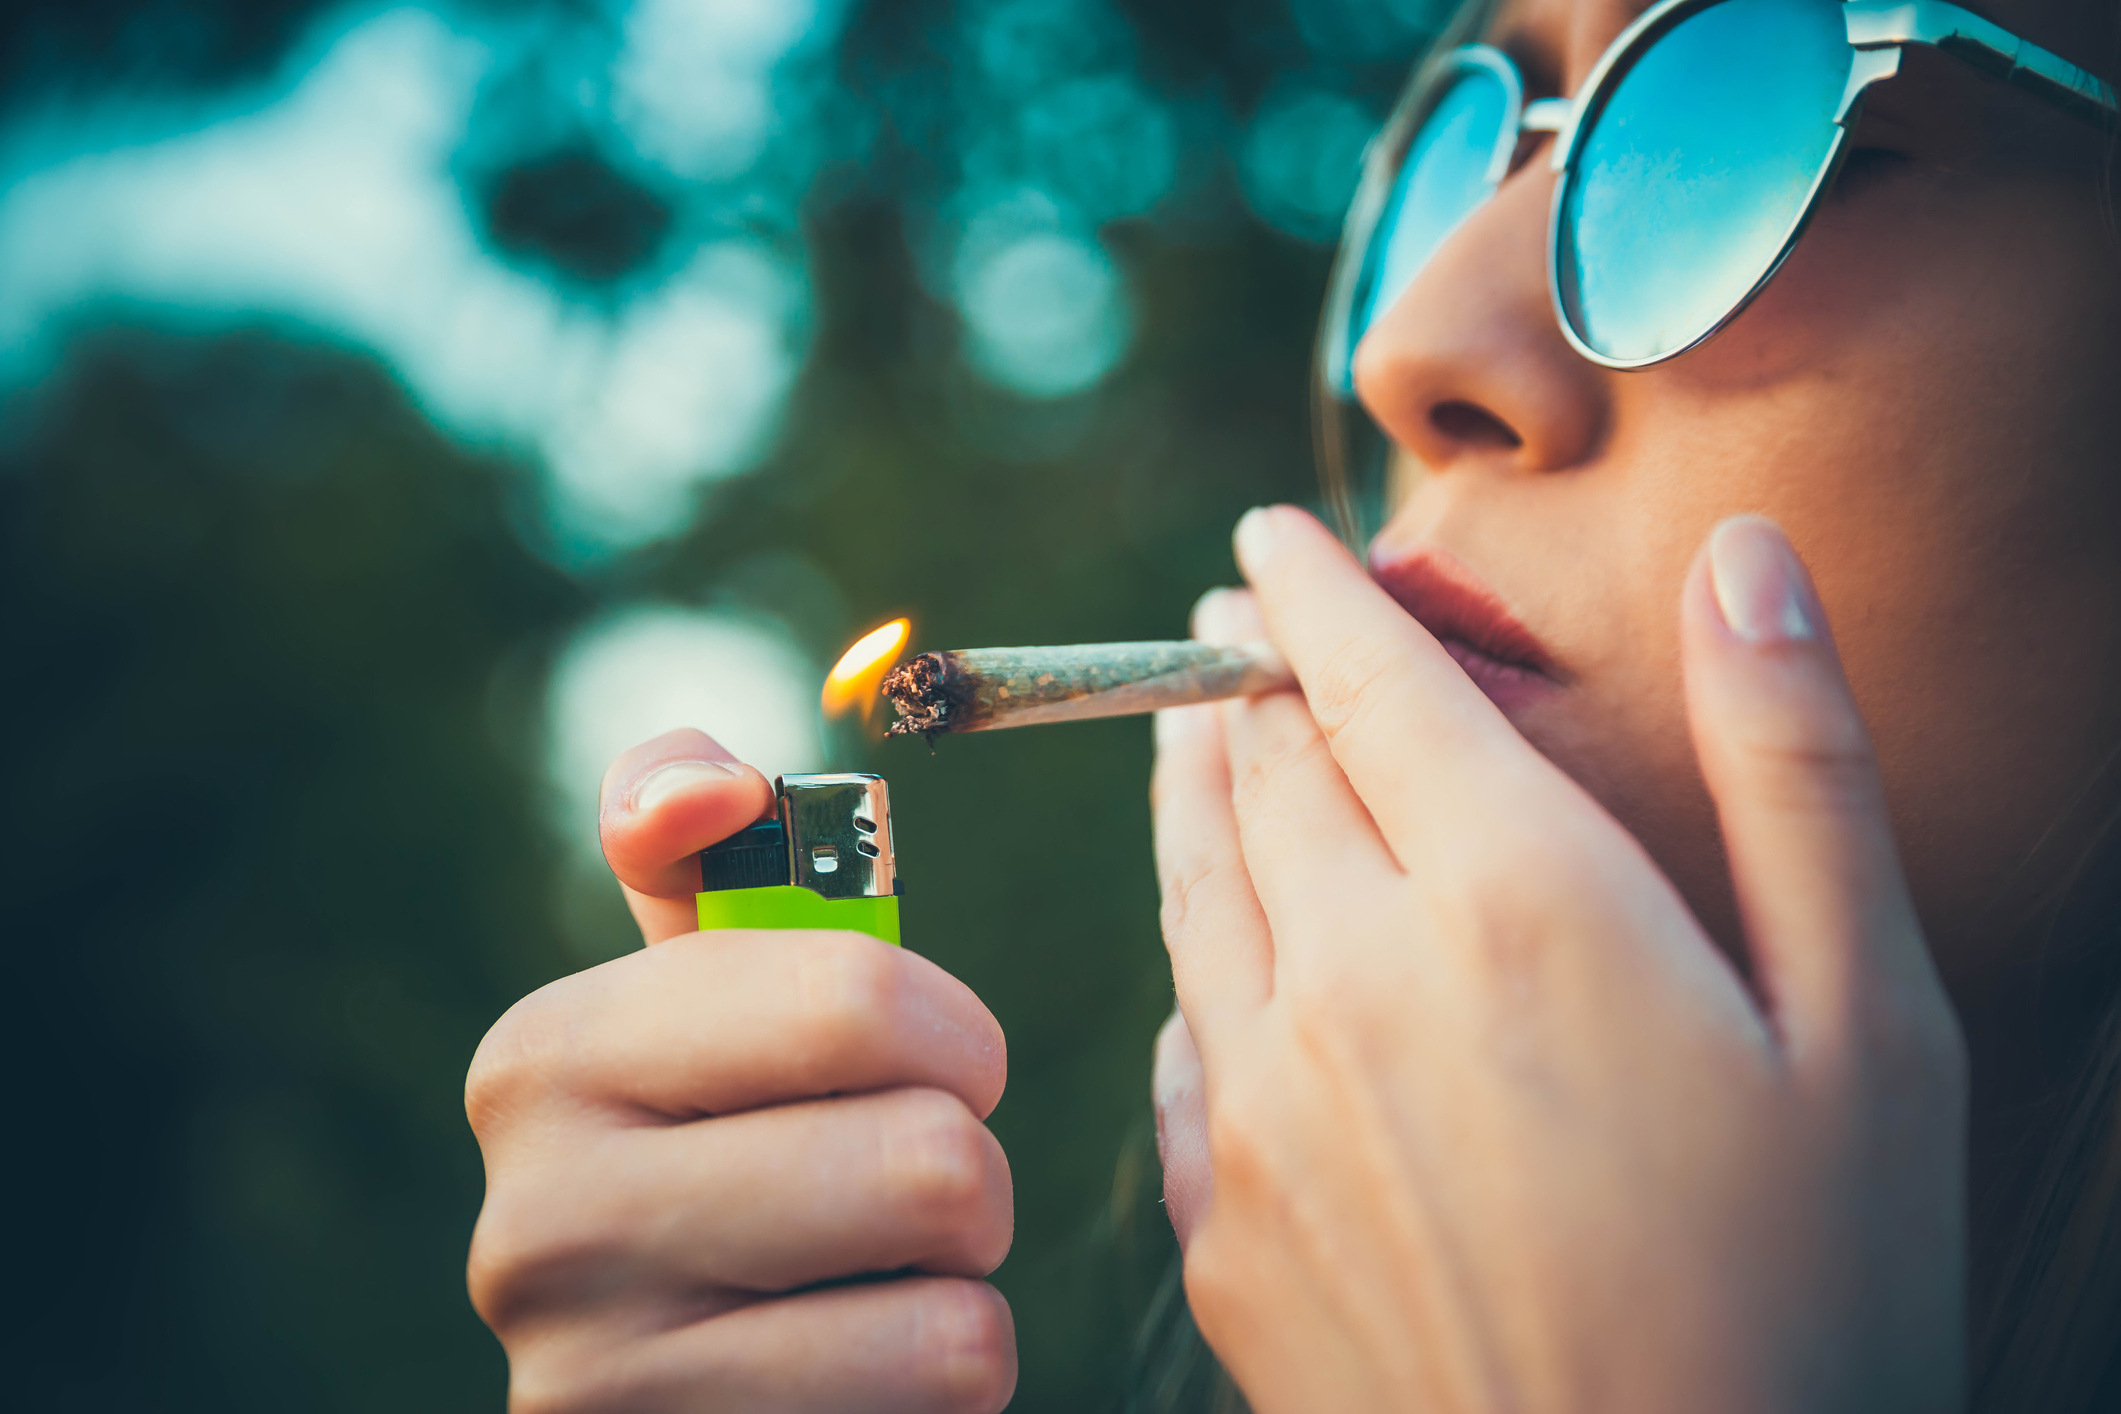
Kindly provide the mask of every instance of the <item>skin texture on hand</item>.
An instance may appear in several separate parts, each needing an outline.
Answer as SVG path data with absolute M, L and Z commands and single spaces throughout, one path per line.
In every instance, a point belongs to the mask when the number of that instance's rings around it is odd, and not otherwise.
M 1006 1303 L 984 1280 L 1009 1249 L 1014 1214 L 1007 1160 L 982 1122 L 1000 1099 L 1007 1065 L 999 1026 L 967 987 L 918 955 L 855 932 L 692 930 L 697 851 L 760 817 L 773 799 L 765 780 L 699 732 L 674 732 L 627 753 L 607 773 L 601 814 L 605 851 L 651 947 L 547 986 L 514 1007 L 484 1039 L 467 1078 L 466 1107 L 486 1160 L 487 1190 L 469 1262 L 471 1298 L 508 1351 L 513 1412 L 685 1410 L 995 1414 L 1016 1383 L 1014 1333 Z
M 1181 710 L 1160 718 L 1155 804 L 1165 929 L 1184 1018 L 1159 1044 L 1159 1122 L 1196 1321 L 1261 1414 L 1314 1410 L 1551 1411 L 1950 1410 L 1963 1384 L 1965 1066 L 1963 1047 L 1907 898 L 1870 749 L 1809 579 L 1777 529 L 1754 518 L 1719 525 L 1685 581 L 1681 631 L 1692 734 L 1729 854 L 1746 947 L 1736 963 L 1718 949 L 1638 844 L 1585 792 L 1539 753 L 1314 520 L 1280 508 L 1246 517 L 1237 548 L 1253 593 L 1203 603 L 1203 637 L 1272 636 L 1298 672 L 1298 694 Z

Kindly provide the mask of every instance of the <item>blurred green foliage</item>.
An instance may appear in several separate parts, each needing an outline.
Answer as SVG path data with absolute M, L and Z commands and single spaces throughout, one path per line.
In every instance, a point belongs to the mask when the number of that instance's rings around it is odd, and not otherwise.
M 890 205 L 844 200 L 814 225 L 818 339 L 772 464 L 711 489 L 696 532 L 594 570 L 563 574 L 523 547 L 536 485 L 524 468 L 467 453 L 430 430 L 386 372 L 361 356 L 275 329 L 209 339 L 116 325 L 77 337 L 55 378 L 6 406 L 0 454 L 0 595 L 5 677 L 8 1054 L 18 1113 L 3 1333 L 16 1407 L 44 1410 L 457 1410 L 500 1407 L 505 1363 L 463 1296 L 462 1263 L 482 1178 L 460 1103 L 461 1074 L 482 1032 L 516 997 L 579 965 L 560 920 L 564 852 L 547 827 L 537 735 L 541 673 L 566 631 L 600 607 L 642 599 L 767 602 L 821 661 L 879 617 L 909 612 L 926 647 L 1174 636 L 1200 590 L 1231 578 L 1226 529 L 1249 504 L 1311 495 L 1303 371 L 1324 257 L 1241 222 L 1116 230 L 1141 328 L 1130 362 L 1098 392 L 1058 405 L 1027 405 L 980 387 L 961 367 L 952 317 L 919 290 Z M 1017 1183 L 1018 1241 L 998 1279 L 1019 1319 L 1022 1411 L 1115 1408 L 1170 1250 L 1147 1127 L 1147 1050 L 1170 1001 L 1148 848 L 1146 724 L 1124 721 L 920 744 L 847 742 L 838 766 L 884 770 L 894 789 L 909 942 L 965 978 L 999 1015 L 1011 1042 L 1010 1092 L 994 1118 Z M 825 569 L 838 607 L 783 597 L 771 567 L 792 557 Z M 583 924 L 628 947 L 624 913 L 607 890 Z
M 495 1404 L 503 1365 L 464 1300 L 460 1262 L 481 1179 L 457 1099 L 464 1062 L 499 1005 L 562 967 L 536 883 L 557 852 L 537 828 L 518 704 L 493 702 L 494 669 L 515 646 L 551 635 L 588 597 L 522 552 L 504 521 L 503 474 L 443 444 L 377 369 L 347 355 L 257 335 L 214 343 L 115 332 L 79 342 L 62 378 L 13 415 L 0 489 L 9 810 L 0 867 L 9 904 L 10 1068 L 28 1124 L 17 1151 L 5 1330 L 18 1407 L 44 1409 L 457 1409 Z

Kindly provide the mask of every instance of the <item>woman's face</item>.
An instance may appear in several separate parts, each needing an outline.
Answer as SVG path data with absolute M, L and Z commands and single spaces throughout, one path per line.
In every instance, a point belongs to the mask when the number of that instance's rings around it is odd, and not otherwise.
M 1758 511 L 1782 523 L 1811 567 L 1880 752 L 1912 886 L 1962 1010 L 2007 986 L 2028 918 L 2067 872 L 2118 793 L 2103 773 L 2121 736 L 2121 256 L 2101 213 L 2098 136 L 1960 65 L 1918 54 L 1873 97 L 1849 170 L 1778 277 L 1727 330 L 1697 350 L 1643 372 L 1608 372 L 1570 351 L 1549 304 L 1543 257 L 1552 178 L 1544 161 L 1527 161 L 1451 239 L 1365 340 L 1355 360 L 1358 395 L 1399 447 L 1406 496 L 1372 551 L 1381 578 L 1446 636 L 1485 587 L 1532 634 L 1538 649 L 1489 638 L 1500 657 L 1544 657 L 1545 673 L 1524 674 L 1457 644 L 1456 651 L 1536 745 L 1594 793 L 1651 850 L 1720 938 L 1736 938 L 1721 850 L 1684 718 L 1677 645 L 1678 591 L 1690 560 L 1720 517 Z M 1527 0 L 1506 8 L 1489 37 L 1524 69 L 1530 97 L 1571 93 L 1638 8 L 1622 0 Z M 2076 58 L 2086 53 L 2067 31 L 2005 8 L 1995 18 Z

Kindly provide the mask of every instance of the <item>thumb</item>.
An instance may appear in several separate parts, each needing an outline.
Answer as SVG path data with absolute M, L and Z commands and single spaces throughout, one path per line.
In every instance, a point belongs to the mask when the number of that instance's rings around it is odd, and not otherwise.
M 773 809 L 774 788 L 758 770 L 742 764 L 725 748 L 701 731 L 684 728 L 661 735 L 619 756 L 607 770 L 601 791 L 599 821 L 602 850 L 649 945 L 697 930 L 695 895 L 701 885 L 697 853 L 763 817 Z
M 1687 702 L 1696 752 L 1717 808 L 1758 987 L 1793 1056 L 1837 1050 L 1884 1019 L 1952 1024 L 1912 906 L 1893 839 L 1876 758 L 1809 576 L 1779 526 L 1747 515 L 1719 523 L 1693 565 L 1683 597 L 1682 634 Z

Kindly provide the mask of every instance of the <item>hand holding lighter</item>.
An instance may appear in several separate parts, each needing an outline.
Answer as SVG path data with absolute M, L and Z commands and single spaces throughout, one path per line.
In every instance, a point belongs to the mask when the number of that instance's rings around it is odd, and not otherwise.
M 778 813 L 699 853 L 702 887 L 696 899 L 700 929 L 838 929 L 862 931 L 895 945 L 900 944 L 897 879 L 886 782 L 880 776 L 863 773 L 783 775 L 774 782 Z

